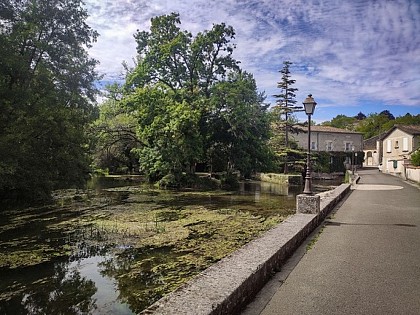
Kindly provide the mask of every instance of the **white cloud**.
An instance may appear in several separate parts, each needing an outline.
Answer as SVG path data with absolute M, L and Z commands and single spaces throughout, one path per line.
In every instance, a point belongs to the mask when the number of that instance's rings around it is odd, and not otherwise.
M 285 60 L 293 61 L 292 74 L 298 88 L 297 99 L 304 99 L 309 92 L 324 102 L 319 107 L 362 105 L 364 101 L 376 102 L 380 105 L 398 104 L 412 106 L 415 113 L 420 112 L 420 16 L 420 3 L 415 0 L 378 1 L 350 0 L 337 1 L 331 0 L 193 0 L 189 1 L 173 0 L 136 1 L 86 0 L 88 12 L 91 16 L 87 22 L 102 35 L 90 51 L 91 55 L 102 63 L 98 70 L 111 79 L 122 72 L 121 61 L 135 58 L 135 45 L 133 34 L 137 29 L 148 30 L 151 17 L 179 11 L 183 28 L 195 33 L 211 28 L 212 24 L 224 22 L 234 27 L 237 33 L 235 41 L 237 48 L 234 53 L 244 69 L 253 73 L 261 90 L 265 90 L 272 102 L 271 95 L 278 93 L 276 85 L 280 78 L 278 71 Z

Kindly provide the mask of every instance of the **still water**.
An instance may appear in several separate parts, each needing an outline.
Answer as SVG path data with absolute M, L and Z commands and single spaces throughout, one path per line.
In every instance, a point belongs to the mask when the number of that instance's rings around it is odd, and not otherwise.
M 276 224 L 294 212 L 295 198 L 301 191 L 303 187 L 292 187 L 260 182 L 243 182 L 237 192 L 193 192 L 157 191 L 134 180 L 122 180 L 115 178 L 100 178 L 95 180 L 87 191 L 63 191 L 57 194 L 55 205 L 51 206 L 0 211 L 0 314 L 136 314 L 152 303 L 213 263 Z

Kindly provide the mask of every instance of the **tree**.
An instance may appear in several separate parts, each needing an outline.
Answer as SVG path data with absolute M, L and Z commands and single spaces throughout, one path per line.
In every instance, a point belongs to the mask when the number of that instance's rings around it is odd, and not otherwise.
M 277 87 L 281 89 L 281 94 L 273 95 L 276 99 L 275 113 L 279 115 L 279 119 L 281 120 L 281 115 L 284 115 L 285 119 L 284 120 L 285 146 L 288 147 L 288 133 L 289 125 L 288 119 L 291 113 L 293 113 L 298 108 L 302 108 L 294 106 L 296 102 L 295 98 L 296 96 L 295 92 L 299 89 L 291 87 L 295 84 L 296 80 L 291 79 L 290 69 L 289 68 L 292 63 L 288 61 L 283 61 L 283 68 L 279 71 L 282 75 L 281 81 L 277 83 Z
M 411 158 L 411 163 L 415 166 L 420 166 L 420 149 L 417 149 L 416 151 L 412 153 Z
M 323 122 L 322 125 L 327 126 L 350 130 L 354 130 L 354 125 L 358 118 L 354 117 L 349 117 L 345 115 L 340 114 L 335 117 L 330 121 Z
M 20 0 L 4 0 L 0 6 L 0 160 L 0 196 L 40 199 L 47 197 L 52 189 L 72 185 L 82 185 L 89 171 L 88 140 L 85 131 L 87 125 L 96 113 L 92 103 L 96 90 L 93 83 L 97 76 L 94 69 L 97 62 L 89 57 L 86 50 L 96 40 L 97 34 L 85 22 L 87 15 L 80 0 L 42 0 L 38 1 Z
M 361 120 L 365 119 L 366 117 L 366 115 L 361 112 L 359 112 L 355 117 L 356 119 L 360 121 Z
M 389 110 L 385 110 L 381 112 L 380 111 L 379 115 L 383 115 L 387 117 L 390 120 L 395 120 L 395 116 L 394 118 L 393 114 L 391 114 Z
M 211 86 L 219 80 L 225 78 L 229 71 L 238 69 L 237 62 L 232 57 L 232 53 L 235 46 L 231 42 L 235 35 L 233 28 L 224 24 L 215 24 L 211 30 L 200 32 L 194 38 L 189 31 L 181 31 L 179 14 L 173 12 L 169 15 L 164 15 L 152 18 L 150 32 L 144 31 L 138 31 L 134 36 L 137 43 L 137 57 L 138 63 L 134 70 L 128 74 L 126 84 L 127 89 L 160 83 L 166 86 L 176 93 L 182 91 L 185 97 L 192 98 L 199 95 L 209 96 Z
M 138 160 L 132 150 L 140 147 L 141 143 L 137 136 L 136 131 L 137 121 L 133 114 L 124 108 L 119 100 L 111 97 L 101 104 L 99 117 L 92 126 L 91 132 L 95 138 L 95 146 L 94 163 L 96 168 L 103 170 L 107 170 L 111 173 L 132 173 L 138 171 Z M 111 86 L 111 92 L 116 92 Z
M 281 89 L 281 94 L 273 95 L 277 99 L 275 108 L 273 112 L 278 116 L 278 124 L 277 129 L 284 129 L 284 134 L 285 148 L 288 149 L 289 147 L 289 131 L 291 127 L 289 121 L 289 116 L 300 107 L 293 106 L 296 104 L 295 96 L 296 97 L 295 93 L 298 89 L 291 86 L 295 84 L 296 80 L 291 79 L 290 69 L 289 69 L 292 64 L 290 61 L 283 61 L 283 68 L 279 71 L 282 75 L 281 81 L 277 83 L 277 87 Z M 284 169 L 284 173 L 288 173 L 288 158 L 286 153 L 285 157 L 286 159 Z M 283 114 L 284 116 L 284 120 L 280 119 Z
M 363 133 L 365 139 L 378 135 L 388 130 L 389 128 L 387 124 L 390 121 L 387 115 L 378 114 L 376 113 L 372 113 L 374 114 L 369 114 L 368 116 L 365 120 L 361 121 L 359 125 L 356 127 L 356 131 Z
M 255 81 L 250 74 L 240 71 L 237 61 L 231 57 L 235 46 L 232 42 L 235 34 L 233 28 L 224 24 L 216 24 L 209 30 L 201 32 L 194 36 L 189 32 L 180 30 L 179 14 L 173 13 L 152 18 L 150 31 L 136 32 L 135 37 L 137 44 L 137 65 L 127 73 L 122 104 L 135 114 L 138 123 L 137 136 L 143 145 L 135 151 L 139 158 L 141 169 L 153 180 L 158 180 L 169 174 L 178 180 L 183 172 L 194 173 L 195 165 L 199 163 L 225 171 L 239 170 L 247 176 L 261 164 L 262 142 L 267 133 L 266 126 L 266 106 L 262 104 L 263 96 L 257 92 Z
M 137 136 L 141 144 L 140 148 L 133 150 L 137 153 L 140 163 L 140 168 L 152 181 L 157 180 L 168 174 L 173 174 L 178 179 L 182 172 L 191 168 L 202 155 L 201 137 L 198 126 L 200 116 L 200 112 L 197 108 L 196 104 L 176 100 L 175 93 L 167 87 L 161 84 L 150 87 L 138 88 L 132 93 L 124 98 L 123 101 L 125 107 L 134 110 L 137 123 Z
M 256 83 L 252 75 L 246 72 L 238 71 L 229 75 L 227 80 L 216 84 L 211 91 L 213 96 L 210 101 L 212 111 L 208 118 L 208 123 L 210 130 L 207 145 L 209 147 L 208 156 L 216 170 L 231 172 L 238 169 L 245 177 L 249 178 L 253 172 L 263 167 L 262 163 L 267 163 L 267 159 L 270 154 L 266 144 L 269 137 L 269 126 L 270 120 L 267 111 L 268 105 L 262 104 L 265 98 L 263 94 L 257 92 L 257 88 Z

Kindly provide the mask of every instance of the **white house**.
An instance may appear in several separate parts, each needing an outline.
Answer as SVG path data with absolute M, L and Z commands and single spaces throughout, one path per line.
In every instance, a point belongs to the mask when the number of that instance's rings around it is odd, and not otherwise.
M 385 135 L 382 142 L 382 163 L 381 170 L 384 172 L 405 177 L 405 167 L 409 161 L 411 153 L 420 147 L 420 125 L 396 125 L 388 131 Z

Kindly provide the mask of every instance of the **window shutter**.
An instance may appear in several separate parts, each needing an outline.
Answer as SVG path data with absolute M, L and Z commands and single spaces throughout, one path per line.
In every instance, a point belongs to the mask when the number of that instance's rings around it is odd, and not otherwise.
M 403 151 L 407 151 L 409 150 L 408 145 L 408 139 L 409 138 L 405 137 L 403 139 Z
M 387 151 L 388 153 L 392 152 L 392 144 L 391 140 L 387 140 Z

